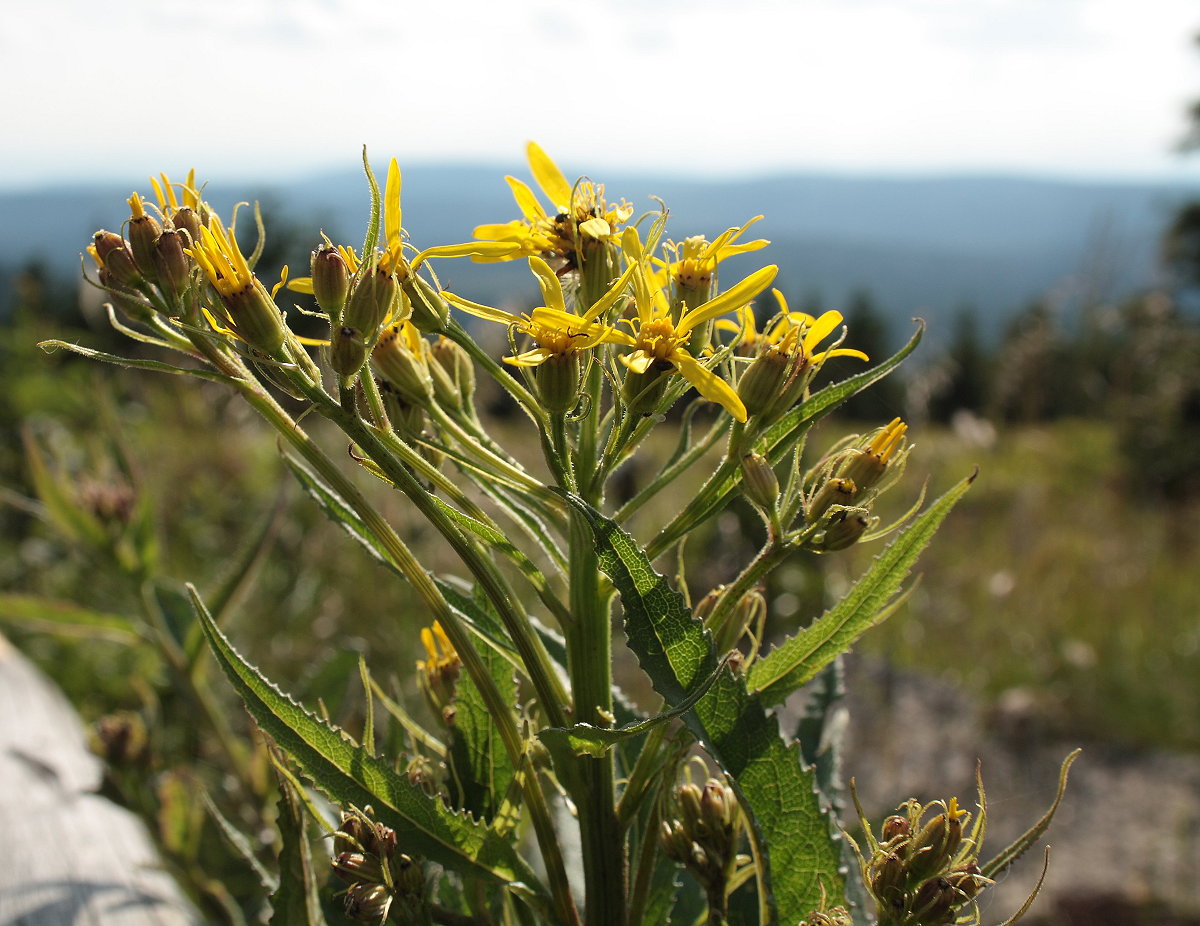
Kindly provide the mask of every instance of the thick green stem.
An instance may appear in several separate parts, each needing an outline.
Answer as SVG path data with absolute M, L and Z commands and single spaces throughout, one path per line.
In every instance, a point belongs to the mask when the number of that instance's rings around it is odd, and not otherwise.
M 594 540 L 585 518 L 572 510 L 569 535 L 570 601 L 574 622 L 568 633 L 568 665 L 574 697 L 575 720 L 602 726 L 612 725 L 612 650 L 608 595 L 602 593 Z M 614 758 L 611 752 L 602 758 L 581 757 L 576 760 L 578 776 L 574 795 L 579 814 L 586 893 L 586 926 L 624 926 L 626 913 L 625 905 L 627 870 L 623 830 L 616 816 Z

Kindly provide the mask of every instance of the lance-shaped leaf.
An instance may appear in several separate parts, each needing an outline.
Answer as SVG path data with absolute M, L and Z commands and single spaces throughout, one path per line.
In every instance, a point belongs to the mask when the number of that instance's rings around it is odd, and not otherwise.
M 469 675 L 459 678 L 454 706 L 455 714 L 449 757 L 452 768 L 451 785 L 456 805 L 482 818 L 493 819 L 511 785 L 515 771 L 488 705 Z M 513 665 L 493 648 L 481 643 L 475 647 L 497 688 L 508 703 L 515 707 L 518 699 L 518 688 Z M 499 622 L 488 610 L 486 600 L 477 595 L 476 604 L 492 620 Z
M 14 594 L 1 594 L 0 599 L 0 623 L 10 623 L 19 627 L 68 636 L 107 640 L 128 645 L 136 645 L 141 638 L 133 622 L 124 616 L 92 611 L 67 601 L 30 595 Z
M 496 835 L 482 822 L 452 810 L 392 770 L 391 765 L 353 742 L 340 730 L 319 719 L 283 693 L 235 650 L 207 612 L 194 589 L 190 589 L 196 613 L 218 662 L 258 725 L 298 767 L 339 806 L 373 806 L 377 819 L 395 830 L 403 850 L 421 855 L 463 874 L 510 886 L 524 893 L 546 894 L 532 871 L 508 841 Z
M 901 585 L 918 557 L 950 510 L 968 489 L 974 478 L 974 473 L 952 488 L 898 534 L 840 602 L 810 625 L 755 662 L 749 673 L 749 690 L 759 693 L 768 706 L 779 703 L 810 680 L 838 655 L 848 650 L 861 634 L 890 614 Z
M 327 876 L 328 864 L 318 866 L 312 857 L 307 831 L 307 822 L 299 789 L 287 773 L 279 771 L 280 798 L 277 804 L 281 843 L 279 857 L 279 884 L 270 897 L 273 909 L 271 926 L 328 926 L 320 906 L 320 882 Z
M 726 668 L 719 673 L 710 690 L 684 716 L 685 722 L 727 774 L 747 815 L 758 856 L 762 861 L 762 887 L 772 922 L 796 923 L 819 907 L 824 897 L 841 897 L 840 853 L 815 791 L 812 771 L 804 767 L 797 746 L 783 743 L 775 716 L 768 714 L 759 700 L 748 693 L 744 681 Z M 594 534 L 599 563 L 621 595 L 629 644 L 655 688 L 673 707 L 682 703 L 717 670 L 718 662 L 710 636 L 666 578 L 655 572 L 647 556 L 619 526 L 573 495 L 569 500 L 586 518 Z

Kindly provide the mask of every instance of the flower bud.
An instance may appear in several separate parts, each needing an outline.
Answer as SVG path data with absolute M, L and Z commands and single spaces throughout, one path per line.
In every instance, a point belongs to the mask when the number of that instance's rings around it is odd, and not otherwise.
M 907 817 L 900 815 L 891 815 L 882 823 L 881 834 L 883 842 L 890 842 L 898 836 L 908 836 L 911 832 L 911 825 Z
M 741 463 L 744 490 L 747 497 L 753 504 L 766 511 L 771 512 L 777 508 L 779 497 L 779 484 L 775 472 L 766 458 L 755 452 L 743 455 Z
M 188 244 L 184 233 L 173 229 L 168 229 L 159 236 L 154 245 L 153 259 L 157 277 L 163 290 L 178 295 L 185 291 L 191 279 L 191 273 L 194 263 L 183 250 Z
M 378 883 L 383 881 L 383 871 L 378 857 L 373 855 L 369 856 L 361 852 L 346 851 L 338 854 L 333 861 L 331 867 L 334 874 L 346 883 L 353 884 L 364 882 Z
M 398 894 L 407 897 L 420 898 L 424 895 L 425 878 L 423 866 L 405 853 L 397 856 L 393 863 L 393 880 Z
M 853 480 L 842 477 L 833 477 L 825 479 L 807 504 L 805 512 L 806 521 L 810 524 L 815 523 L 823 517 L 833 505 L 850 506 L 857 494 L 857 488 Z
M 962 817 L 965 812 L 958 810 L 956 800 L 951 799 L 945 812 L 939 814 L 929 821 L 913 839 L 909 848 L 908 864 L 911 878 L 917 880 L 928 878 L 944 870 L 955 856 L 962 841 Z
M 737 385 L 737 392 L 747 411 L 748 416 L 762 415 L 774 406 L 790 375 L 793 365 L 787 354 L 775 349 L 767 349 L 754 360 L 741 376 Z
M 340 251 L 334 245 L 326 243 L 313 250 L 311 255 L 310 268 L 314 296 L 319 306 L 329 317 L 332 325 L 339 325 L 350 289 L 350 272 Z
M 134 193 L 128 200 L 132 213 L 128 228 L 128 237 L 131 250 L 136 263 L 145 276 L 152 277 L 156 275 L 156 263 L 154 257 L 156 243 L 163 230 L 159 222 L 152 216 L 145 212 L 138 194 Z
M 351 886 L 347 891 L 345 899 L 345 911 L 348 916 L 359 921 L 378 924 L 386 921 L 392 902 L 392 895 L 385 885 L 362 882 Z
M 171 222 L 174 228 L 186 232 L 189 238 L 189 246 L 199 241 L 200 237 L 200 230 L 204 223 L 203 219 L 195 210 L 188 206 L 183 206 L 176 210 L 171 217 Z
M 93 751 L 113 767 L 139 767 L 147 761 L 149 755 L 148 742 L 148 732 L 144 721 L 139 714 L 128 711 L 120 711 L 100 718 L 95 725 L 91 743 Z
M 114 233 L 102 230 L 96 232 L 93 241 L 94 256 L 102 268 L 111 276 L 114 281 L 126 287 L 137 288 L 143 284 L 144 278 L 135 261 L 132 253 L 123 239 Z
M 474 365 L 469 355 L 460 345 L 444 336 L 439 336 L 431 351 L 432 356 L 447 372 L 455 386 L 464 407 L 469 406 L 473 399 L 476 386 L 476 379 Z
M 362 333 L 356 329 L 348 326 L 341 326 L 332 335 L 330 349 L 330 364 L 339 375 L 343 386 L 348 386 L 366 361 L 368 350 Z
M 845 549 L 858 542 L 870 524 L 867 517 L 858 509 L 845 509 L 837 512 L 829 518 L 829 523 L 819 544 L 820 550 L 824 552 L 833 552 Z
M 388 320 L 399 297 L 399 290 L 394 276 L 378 266 L 366 268 L 354 284 L 342 315 L 342 324 L 361 331 L 368 345 L 373 344 L 383 323 Z
M 415 273 L 410 273 L 403 281 L 402 288 L 411 305 L 411 320 L 419 331 L 432 334 L 443 330 L 449 318 L 449 306 L 434 287 Z
M 393 325 L 382 335 L 372 351 L 372 360 L 377 370 L 390 384 L 400 398 L 408 404 L 423 407 L 429 404 L 433 395 L 433 384 L 427 360 L 424 354 L 424 344 L 417 331 L 408 321 L 399 325 Z

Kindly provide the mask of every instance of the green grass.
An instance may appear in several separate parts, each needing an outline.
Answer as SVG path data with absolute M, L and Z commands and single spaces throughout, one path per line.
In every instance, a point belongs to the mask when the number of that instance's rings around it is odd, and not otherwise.
M 921 560 L 922 581 L 906 608 L 864 638 L 863 650 L 905 666 L 941 674 L 975 692 L 994 698 L 1018 689 L 1030 696 L 1041 719 L 1067 734 L 1098 739 L 1191 749 L 1200 747 L 1200 584 L 1196 571 L 1200 556 L 1197 501 L 1168 503 L 1141 496 L 1123 479 L 1112 428 L 1097 422 L 1069 421 L 1005 431 L 988 447 L 966 445 L 951 432 L 921 431 L 904 481 L 886 501 L 896 503 L 911 498 L 929 473 L 933 496 L 978 464 L 981 474 Z M 853 557 L 828 559 L 826 578 L 834 588 L 864 568 L 874 545 L 855 550 Z

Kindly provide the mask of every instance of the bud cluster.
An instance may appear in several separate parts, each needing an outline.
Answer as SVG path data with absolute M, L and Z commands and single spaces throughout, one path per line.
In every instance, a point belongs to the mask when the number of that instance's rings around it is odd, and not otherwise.
M 334 875 L 347 884 L 344 901 L 347 915 L 358 921 L 380 924 L 386 921 L 393 904 L 398 902 L 409 910 L 420 910 L 424 904 L 424 873 L 420 862 L 407 855 L 397 852 L 397 838 L 394 830 L 374 820 L 369 806 L 361 810 L 354 808 L 342 813 L 340 826 L 334 834 L 334 856 L 331 867 Z
M 883 823 L 878 841 L 872 838 L 873 853 L 862 865 L 867 888 L 877 902 L 878 926 L 951 926 L 990 881 L 982 875 L 978 860 L 979 820 L 968 835 L 963 829 L 972 816 L 953 799 L 947 802 L 940 801 L 925 805 L 913 800 L 900 807 L 902 813 L 888 817 Z
M 726 784 L 710 778 L 702 787 L 690 782 L 679 787 L 660 827 L 660 844 L 667 857 L 683 865 L 704 889 L 710 908 L 724 912 L 727 887 L 735 866 L 741 825 L 741 813 L 735 794 Z
M 907 426 L 899 417 L 886 426 L 862 438 L 853 439 L 850 447 L 834 453 L 809 475 L 804 510 L 805 520 L 814 533 L 808 547 L 818 552 L 831 552 L 844 549 L 857 542 L 872 524 L 871 507 L 875 499 L 894 484 L 901 474 L 910 449 L 905 438 Z

